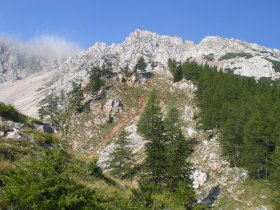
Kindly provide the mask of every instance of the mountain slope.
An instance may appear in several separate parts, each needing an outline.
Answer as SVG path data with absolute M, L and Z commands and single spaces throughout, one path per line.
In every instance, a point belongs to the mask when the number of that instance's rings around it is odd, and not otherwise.
M 93 65 L 98 66 L 106 65 L 111 67 L 113 72 L 120 73 L 126 68 L 132 71 L 138 59 L 143 56 L 148 65 L 146 71 L 153 72 L 161 71 L 166 72 L 168 59 L 174 59 L 178 61 L 194 60 L 199 63 L 207 63 L 210 65 L 214 65 L 221 69 L 230 70 L 237 74 L 255 78 L 267 77 L 278 80 L 280 68 L 280 51 L 275 49 L 271 49 L 238 40 L 212 36 L 206 37 L 197 45 L 190 41 L 185 41 L 178 37 L 162 36 L 148 31 L 136 30 L 120 44 L 113 44 L 109 46 L 104 43 L 97 43 L 87 50 L 79 52 L 67 58 L 73 51 L 66 53 L 53 53 L 52 48 L 36 47 L 34 51 L 26 50 L 26 45 L 16 43 L 6 38 L 0 38 L 0 83 L 19 80 L 33 73 L 50 72 L 48 78 L 43 80 L 40 89 L 44 89 L 48 87 L 57 91 L 62 90 L 71 91 L 71 81 L 74 80 L 82 82 L 86 79 L 90 69 Z M 6 100 L 0 93 L 0 101 L 14 103 L 21 110 L 25 112 L 26 108 L 22 108 L 22 103 L 17 101 L 22 99 Z M 0 85 L 0 91 L 6 91 L 9 86 Z M 36 116 L 36 110 L 32 111 L 27 113 Z M 30 95 L 41 95 L 34 90 Z M 36 100 L 32 102 L 36 106 L 40 106 Z M 17 91 L 22 87 L 18 86 Z
M 110 170 L 108 163 L 116 146 L 115 139 L 122 130 L 126 130 L 128 134 L 129 147 L 134 154 L 131 179 L 124 180 L 131 183 L 132 187 L 138 186 L 138 171 L 146 157 L 144 149 L 147 140 L 137 133 L 137 122 L 149 95 L 154 88 L 158 90 L 160 105 L 163 111 L 163 116 L 172 108 L 176 107 L 181 115 L 180 124 L 183 134 L 193 146 L 194 152 L 188 161 L 192 164 L 191 168 L 192 172 L 191 177 L 196 194 L 196 199 L 202 203 L 216 206 L 223 208 L 233 206 L 237 208 L 256 208 L 262 205 L 270 208 L 272 201 L 266 196 L 271 189 L 267 184 L 259 182 L 247 182 L 248 175 L 246 171 L 237 167 L 232 167 L 227 157 L 222 156 L 221 146 L 218 140 L 219 135 L 216 130 L 202 130 L 199 119 L 200 110 L 197 106 L 195 92 L 197 88 L 195 84 L 184 79 L 179 82 L 174 83 L 168 68 L 168 59 L 174 59 L 178 61 L 192 60 L 202 64 L 206 63 L 247 76 L 278 78 L 277 67 L 280 57 L 279 51 L 236 40 L 219 37 L 207 37 L 197 45 L 190 41 L 184 41 L 177 37 L 161 36 L 152 32 L 136 30 L 121 44 L 115 44 L 108 46 L 103 43 L 98 43 L 86 51 L 82 51 L 68 58 L 53 69 L 53 68 L 41 70 L 35 74 L 25 76 L 10 84 L 6 82 L 0 86 L 0 99 L 14 104 L 26 113 L 35 114 L 40 106 L 52 108 L 51 104 L 56 108 L 55 112 L 44 115 L 44 120 L 51 122 L 57 133 L 61 133 L 61 138 L 67 141 L 75 155 L 85 161 L 95 157 L 99 158 L 98 164 L 106 171 Z M 101 87 L 95 93 L 90 92 L 90 79 L 92 75 L 92 66 L 100 73 Z M 142 55 L 148 66 L 144 69 L 137 69 L 137 64 Z M 83 97 L 75 98 L 77 92 L 73 93 L 74 87 L 79 87 Z M 41 100 L 48 96 L 59 97 L 57 101 Z M 78 110 L 73 104 L 73 98 L 81 105 Z M 248 194 L 252 195 L 254 203 L 249 203 Z M 20 69 L 12 69 L 17 76 Z M 261 196 L 256 195 L 261 188 Z M 169 196 L 163 195 L 159 200 Z M 233 200 L 230 205 L 227 204 L 229 200 Z M 57 117 L 55 122 L 51 117 Z M 12 58 L 9 53 L 8 60 Z M 239 192 L 243 186 L 244 191 Z

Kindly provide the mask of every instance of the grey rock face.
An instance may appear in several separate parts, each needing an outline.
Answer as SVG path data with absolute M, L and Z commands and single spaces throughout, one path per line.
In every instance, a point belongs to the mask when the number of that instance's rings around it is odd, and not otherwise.
M 109 119 L 111 117 L 113 117 L 118 113 L 122 112 L 122 104 L 120 100 L 109 99 L 105 104 L 103 107 L 103 109 L 106 115 L 106 118 Z
M 23 48 L 27 46 L 23 46 L 7 38 L 0 38 L 0 83 L 7 81 L 14 81 L 23 76 L 40 71 L 58 70 L 50 80 L 56 80 L 61 78 L 59 83 L 66 84 L 68 80 L 78 79 L 82 80 L 88 75 L 88 71 L 92 65 L 102 66 L 103 65 L 108 65 L 112 67 L 113 71 L 118 72 L 127 67 L 132 71 L 138 59 L 143 56 L 148 65 L 146 71 L 152 71 L 155 67 L 166 69 L 169 58 L 184 62 L 185 61 L 191 59 L 201 63 L 208 63 L 224 70 L 232 70 L 234 73 L 246 76 L 279 78 L 279 73 L 280 51 L 275 49 L 271 49 L 235 39 L 230 39 L 213 36 L 205 37 L 197 46 L 191 41 L 185 41 L 179 37 L 163 36 L 148 31 L 136 30 L 121 44 L 113 44 L 109 46 L 104 43 L 97 43 L 88 49 L 66 59 L 72 52 L 60 54 L 54 53 L 49 49 L 41 49 L 38 54 Z
M 20 134 L 19 130 L 15 129 L 12 131 L 7 133 L 6 139 L 9 139 L 20 140 L 22 137 Z
M 194 169 L 191 174 L 190 177 L 192 180 L 193 184 L 193 188 L 197 189 L 205 183 L 207 179 L 207 175 L 203 170 L 199 169 Z
M 49 49 L 41 49 L 40 53 L 33 53 L 35 51 L 25 50 L 25 45 L 20 45 L 6 38 L 0 38 L 0 84 L 7 81 L 15 81 L 15 80 L 35 72 L 51 72 L 40 87 L 40 90 L 54 91 L 58 93 L 62 90 L 68 93 L 71 89 L 71 81 L 75 81 L 83 84 L 88 80 L 89 72 L 92 66 L 100 66 L 105 65 L 111 68 L 113 73 L 118 76 L 126 69 L 132 72 L 139 58 L 143 56 L 147 64 L 146 72 L 156 74 L 168 74 L 168 70 L 167 63 L 170 58 L 183 62 L 187 60 L 193 60 L 199 63 L 208 63 L 209 65 L 216 66 L 221 70 L 232 71 L 236 74 L 257 78 L 264 77 L 269 77 L 273 79 L 280 78 L 280 51 L 234 39 L 230 39 L 214 36 L 206 37 L 197 45 L 190 41 L 186 41 L 178 37 L 162 36 L 148 31 L 136 30 L 121 44 L 113 44 L 109 46 L 104 43 L 98 43 L 86 50 L 73 54 L 73 51 L 68 53 L 59 54 Z M 194 91 L 194 88 L 183 82 L 171 88 L 175 91 L 187 88 L 190 91 Z M 34 102 L 34 106 L 39 106 L 38 97 L 44 98 L 46 91 L 41 91 L 40 94 L 28 94 L 36 96 L 36 101 L 28 101 L 29 105 Z M 133 87 L 138 79 L 134 74 L 129 81 Z M 145 81 L 145 77 L 139 79 Z M 4 89 L 10 89 L 6 85 Z M 24 105 L 20 104 L 19 109 Z M 101 93 L 100 98 L 104 97 Z
M 270 77 L 274 79 L 280 77 L 278 66 L 280 62 L 280 50 L 272 49 L 234 39 L 230 39 L 219 37 L 211 36 L 204 38 L 197 46 L 191 41 L 185 41 L 178 37 L 162 36 L 148 31 L 136 30 L 121 44 L 113 44 L 109 46 L 104 43 L 97 43 L 87 50 L 81 52 L 67 59 L 58 69 L 51 79 L 53 81 L 57 81 L 55 86 L 59 86 L 66 90 L 70 88 L 69 81 L 74 80 L 78 80 L 82 81 L 87 77 L 88 72 L 92 65 L 99 66 L 108 65 L 112 68 L 114 72 L 120 72 L 127 68 L 132 71 L 139 58 L 143 56 L 147 64 L 147 72 L 155 72 L 159 69 L 164 70 L 167 74 L 167 63 L 169 58 L 179 61 L 194 60 L 200 63 L 207 63 L 210 65 L 214 65 L 223 70 L 230 70 L 237 74 L 252 77 Z
M 68 57 L 72 54 L 74 49 L 66 46 L 68 44 L 63 45 L 63 43 L 58 43 L 59 46 L 54 46 L 56 40 L 35 41 L 28 43 L 20 42 L 7 37 L 0 37 L 0 84 L 6 82 L 12 82 L 28 75 L 42 71 L 50 71 L 58 68 L 66 59 Z M 64 48 L 63 47 L 67 48 L 67 51 L 63 51 L 63 49 L 58 49 L 58 47 Z
M 54 133 L 54 129 L 48 124 L 44 124 L 40 125 L 38 124 L 34 124 L 34 128 L 38 131 L 43 133 L 47 133 L 52 134 Z

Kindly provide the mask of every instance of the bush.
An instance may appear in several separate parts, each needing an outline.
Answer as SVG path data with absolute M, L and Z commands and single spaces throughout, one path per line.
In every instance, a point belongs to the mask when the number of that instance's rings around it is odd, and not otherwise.
M 101 176 L 103 171 L 102 170 L 97 164 L 98 160 L 97 158 L 93 158 L 93 159 L 88 165 L 88 171 L 91 176 L 99 177 Z
M 26 121 L 26 116 L 25 116 L 22 114 L 11 105 L 7 105 L 5 104 L 0 102 L 0 116 L 8 120 L 11 120 L 17 122 L 22 122 L 22 123 Z
M 69 174 L 67 168 L 70 163 L 70 158 L 65 151 L 56 146 L 51 150 L 46 151 L 41 158 L 36 159 L 28 164 L 26 163 L 19 166 L 12 172 L 7 172 L 5 176 L 3 176 L 4 185 L 1 197 L 0 204 L 1 207 L 9 206 L 9 208 L 18 209 L 85 209 L 89 208 L 98 209 L 107 209 L 102 206 L 102 202 L 106 203 L 102 196 L 97 193 L 93 190 L 89 189 L 82 185 L 77 183 L 69 177 Z

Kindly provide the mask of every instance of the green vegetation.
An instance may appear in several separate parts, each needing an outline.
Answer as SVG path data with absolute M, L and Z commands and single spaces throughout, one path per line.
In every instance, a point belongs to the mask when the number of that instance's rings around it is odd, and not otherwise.
M 279 130 L 280 126 L 280 113 L 279 109 L 280 105 L 280 91 L 277 82 L 261 80 L 257 82 L 252 78 L 243 77 L 235 75 L 230 72 L 226 73 L 220 72 L 215 69 L 208 66 L 201 66 L 193 62 L 187 62 L 182 65 L 183 74 L 186 79 L 190 79 L 198 86 L 197 97 L 197 102 L 201 109 L 200 118 L 201 124 L 203 129 L 208 130 L 218 129 L 220 133 L 220 140 L 224 154 L 227 155 L 233 166 L 238 166 L 246 168 L 249 172 L 251 178 L 271 180 L 272 186 L 280 180 L 280 172 L 279 167 L 276 167 L 280 156 L 279 152 L 280 134 Z M 280 203 L 280 191 L 275 201 Z
M 147 64 L 145 61 L 144 57 L 142 55 L 137 61 L 137 62 L 134 68 L 134 71 L 141 70 L 139 71 L 144 72 L 146 70 Z
M 43 103 L 44 104 L 38 111 L 39 115 L 41 119 L 46 118 L 52 126 L 53 126 L 61 132 L 61 135 L 62 139 L 66 140 L 68 135 L 69 123 L 71 111 L 68 104 L 67 106 L 65 103 L 65 96 L 64 92 L 60 92 L 60 96 L 56 96 L 53 94 L 48 95 L 44 100 Z
M 51 145 L 55 143 L 58 139 L 54 136 L 50 134 L 42 133 L 36 130 L 28 130 L 24 131 L 24 133 L 33 138 L 34 138 L 34 142 L 35 140 L 37 144 L 41 146 Z
M 210 54 L 202 56 L 208 61 L 211 61 L 215 60 L 214 55 L 213 53 Z
M 131 150 L 128 146 L 128 140 L 127 138 L 128 134 L 127 132 L 123 130 L 119 135 L 116 141 L 115 140 L 116 147 L 114 151 L 110 154 L 111 159 L 110 162 L 110 169 L 112 169 L 112 173 L 121 178 L 126 174 L 131 166 L 131 162 L 130 161 L 133 157 L 132 151 Z
M 227 60 L 231 59 L 238 58 L 242 57 L 248 59 L 253 57 L 251 54 L 247 53 L 228 53 L 226 54 L 217 60 L 219 60 L 219 61 L 223 60 Z
M 142 134 L 148 141 L 145 145 L 145 149 L 147 157 L 144 164 L 144 170 L 145 176 L 142 177 L 143 186 L 153 192 L 168 192 L 171 194 L 175 195 L 176 199 L 179 199 L 178 203 L 186 208 L 190 208 L 195 201 L 193 192 L 188 178 L 189 172 L 188 163 L 185 161 L 191 152 L 190 146 L 184 137 L 180 128 L 179 113 L 177 109 L 171 109 L 164 120 L 163 117 L 156 90 L 152 91 L 152 92 L 148 102 L 142 114 L 138 123 L 138 132 Z
M 168 62 L 168 66 L 169 70 L 173 76 L 173 81 L 176 82 L 180 81 L 183 77 L 182 72 L 182 68 L 181 63 L 176 61 L 176 60 L 169 59 Z
M 2 208 L 25 209 L 129 209 L 129 204 L 125 204 L 125 202 L 121 200 L 113 200 L 98 192 L 83 185 L 73 178 L 73 174 L 77 173 L 73 167 L 75 161 L 64 150 L 57 146 L 54 146 L 51 150 L 47 150 L 38 158 L 31 162 L 23 163 L 13 171 L 9 172 L 2 178 L 5 185 L 2 190 L 0 204 Z
M 81 111 L 82 113 L 83 107 L 82 102 L 84 99 L 83 91 L 80 82 L 78 85 L 76 82 L 72 82 L 72 89 L 70 93 L 69 92 L 70 97 L 70 101 L 71 105 L 74 109 L 75 111 L 80 113 Z
M 22 123 L 30 127 L 32 127 L 34 123 L 41 124 L 42 122 L 36 119 L 32 118 L 20 113 L 15 107 L 11 105 L 7 105 L 1 102 L 0 103 L 0 117 L 2 117 L 7 120 L 10 120 L 16 122 Z
M 25 122 L 27 117 L 24 115 L 23 115 L 11 105 L 7 105 L 3 103 L 0 102 L 0 116 L 8 120 L 12 120 L 16 122 Z
M 280 208 L 274 205 L 274 199 L 276 196 L 276 191 L 272 188 L 270 183 L 266 180 L 262 180 L 248 179 L 248 180 L 238 183 L 236 187 L 236 193 L 232 195 L 225 190 L 221 193 L 222 197 L 219 197 L 214 208 L 215 209 L 255 209 L 258 207 L 264 206 L 268 209 L 278 209 Z
M 87 87 L 87 91 L 88 90 L 90 94 L 94 95 L 100 90 L 104 83 L 101 78 L 101 69 L 98 67 L 92 67 L 90 73 L 89 79 L 89 83 Z
M 280 62 L 278 61 L 277 61 L 270 59 L 266 59 L 271 62 L 272 62 L 274 70 L 277 72 L 280 72 Z

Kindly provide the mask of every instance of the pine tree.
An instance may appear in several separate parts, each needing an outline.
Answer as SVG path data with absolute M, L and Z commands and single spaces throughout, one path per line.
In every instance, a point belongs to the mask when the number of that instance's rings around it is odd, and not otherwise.
M 58 130 L 60 131 L 61 135 L 61 140 L 65 141 L 67 139 L 69 127 L 70 119 L 70 113 L 68 105 L 65 102 L 65 97 L 64 92 L 61 92 L 59 97 L 54 95 L 55 94 L 51 94 L 44 99 L 43 102 L 45 105 L 41 107 L 38 111 L 39 115 L 42 120 L 45 116 L 46 117 L 50 124 Z
M 182 80 L 183 76 L 182 67 L 181 62 L 177 62 L 176 60 L 169 59 L 168 62 L 168 68 L 171 73 L 173 76 L 173 80 L 174 82 L 178 82 L 178 81 Z
M 173 191 L 183 182 L 190 184 L 189 178 L 189 165 L 186 160 L 189 155 L 191 154 L 192 150 L 190 145 L 187 141 L 182 133 L 180 126 L 181 121 L 180 120 L 180 115 L 178 109 L 172 108 L 168 113 L 164 121 L 165 131 L 166 142 L 168 146 L 168 156 L 167 167 L 168 165 L 167 178 L 168 188 Z
M 54 119 L 58 112 L 58 105 L 59 99 L 58 97 L 51 94 L 46 97 L 43 102 L 47 105 L 41 106 L 41 107 L 38 111 L 40 119 L 43 119 L 45 115 L 46 116 L 50 116 L 51 119 Z M 55 119 L 54 121 L 56 121 Z
M 274 153 L 272 157 L 272 172 L 271 181 L 273 184 L 273 188 L 277 193 L 277 195 L 275 199 L 274 197 L 275 207 L 278 209 L 280 209 L 280 188 L 279 190 L 280 182 L 280 146 L 279 144 L 276 148 Z
M 246 124 L 244 130 L 244 141 L 242 159 L 242 165 L 246 167 L 250 171 L 251 175 L 259 178 L 267 178 L 269 174 L 270 163 L 271 161 L 271 156 L 274 150 L 275 146 L 275 138 L 278 138 L 273 131 L 274 127 L 265 116 L 261 116 L 260 113 L 256 112 L 251 117 Z
M 141 116 L 137 125 L 137 131 L 141 134 L 146 138 L 148 139 L 152 138 L 154 134 L 153 131 L 156 129 L 153 127 L 157 126 L 154 124 L 157 122 L 162 122 L 163 117 L 161 108 L 159 104 L 159 101 L 157 97 L 157 91 L 155 90 L 153 90 L 148 101 L 146 106 Z M 159 129 L 162 130 L 162 128 Z
M 100 90 L 103 85 L 103 82 L 101 78 L 101 69 L 98 67 L 92 67 L 90 73 L 89 79 L 89 83 L 87 88 L 90 94 L 94 95 Z
M 129 142 L 128 141 L 128 134 L 127 132 L 123 130 L 118 137 L 118 138 L 115 144 L 116 144 L 116 147 L 114 151 L 110 154 L 111 158 L 109 167 L 113 170 L 112 171 L 116 176 L 121 177 L 129 170 L 130 166 L 129 164 L 131 159 L 133 158 L 133 154 L 131 150 L 128 146 Z
M 141 70 L 139 71 L 144 72 L 146 70 L 147 64 L 145 61 L 144 57 L 142 55 L 137 61 L 137 62 L 134 68 L 134 71 Z
M 72 82 L 72 91 L 70 93 L 70 102 L 74 109 L 78 112 L 82 112 L 83 107 L 82 104 L 83 99 L 84 101 L 83 91 L 81 85 L 82 84 L 77 84 L 76 82 Z
M 9 204 L 9 208 L 14 209 L 109 209 L 103 206 L 108 201 L 96 192 L 76 182 L 69 174 L 69 165 L 71 162 L 71 158 L 64 150 L 57 146 L 53 146 L 50 150 L 46 150 L 44 154 L 40 157 L 33 158 L 32 161 L 25 162 L 18 166 L 12 171 L 7 173 L 4 177 L 5 186 L 1 190 L 0 204 Z
M 224 125 L 223 129 L 221 133 L 221 137 L 220 140 L 222 144 L 223 153 L 227 155 L 230 159 L 231 164 L 236 167 L 238 165 L 242 149 L 243 139 L 243 129 L 244 123 L 243 123 L 242 119 L 236 111 L 235 115 L 229 118 Z
M 150 179 L 150 182 L 160 189 L 164 188 L 165 179 L 166 181 L 166 176 L 167 150 L 165 142 L 165 138 L 163 134 L 164 132 L 164 127 L 162 113 L 159 103 L 159 101 L 157 98 L 157 94 L 154 89 L 151 94 L 150 98 L 138 123 L 138 132 L 144 136 L 148 141 L 145 145 L 145 149 L 147 156 L 145 163 L 145 168 L 148 175 Z

